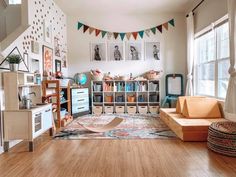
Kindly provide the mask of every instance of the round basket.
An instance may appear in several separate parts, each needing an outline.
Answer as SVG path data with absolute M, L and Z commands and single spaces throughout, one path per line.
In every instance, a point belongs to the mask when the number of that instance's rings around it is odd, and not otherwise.
M 160 79 L 161 75 L 160 72 L 159 72 L 155 71 L 157 72 L 153 72 L 149 73 L 151 72 L 146 73 L 146 78 L 149 80 L 156 80 Z
M 210 125 L 208 135 L 208 140 L 207 144 L 209 149 L 211 149 L 211 150 L 224 155 L 236 157 L 236 122 L 233 122 L 227 121 L 225 122 L 215 122 Z

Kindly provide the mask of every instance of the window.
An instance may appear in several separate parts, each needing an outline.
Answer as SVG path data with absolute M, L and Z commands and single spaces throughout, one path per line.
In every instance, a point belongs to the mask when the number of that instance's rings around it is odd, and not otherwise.
M 9 0 L 9 4 L 11 5 L 12 4 L 21 4 L 21 0 Z
M 196 56 L 195 60 L 194 75 L 195 73 L 194 81 L 195 95 L 202 95 L 225 99 L 228 85 L 229 76 L 228 71 L 230 63 L 229 62 L 229 25 L 228 21 L 224 19 L 224 20 L 217 24 L 213 24 L 213 27 L 202 34 L 195 38 L 195 56 Z

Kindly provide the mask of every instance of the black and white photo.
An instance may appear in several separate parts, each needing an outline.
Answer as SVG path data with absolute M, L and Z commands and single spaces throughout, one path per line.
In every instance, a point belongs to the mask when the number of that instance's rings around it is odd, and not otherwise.
M 106 44 L 104 43 L 91 43 L 91 61 L 106 61 Z
M 145 59 L 148 60 L 160 60 L 160 42 L 146 42 L 145 45 Z
M 142 58 L 142 43 L 140 42 L 128 42 L 126 47 L 127 59 L 128 60 L 141 60 Z
M 121 42 L 113 42 L 115 43 L 110 43 L 108 44 L 109 58 L 110 61 L 120 61 L 124 60 L 123 51 L 123 43 Z

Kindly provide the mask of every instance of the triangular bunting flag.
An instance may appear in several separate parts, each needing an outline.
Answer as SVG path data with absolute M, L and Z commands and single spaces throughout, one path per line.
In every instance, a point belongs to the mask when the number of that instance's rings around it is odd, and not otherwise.
M 151 28 L 151 30 L 155 36 L 156 32 L 156 27 L 152 27 L 154 28 Z
M 146 29 L 148 30 L 145 30 L 145 33 L 147 37 L 150 37 L 150 29 Z
M 135 40 L 137 39 L 138 32 L 133 32 L 132 34 Z
M 115 39 L 117 39 L 117 38 L 119 34 L 120 33 L 116 33 L 114 32 L 113 34 Z
M 82 23 L 78 22 L 77 30 L 78 28 L 78 30 L 84 25 Z
M 102 38 L 104 38 L 104 36 L 105 36 L 107 32 L 106 31 L 102 31 Z
M 97 29 L 95 29 L 95 33 L 97 37 L 100 33 L 101 31 L 102 30 Z
M 130 39 L 131 35 L 131 33 L 126 33 L 126 36 L 128 40 Z
M 160 26 L 157 26 L 157 28 L 160 32 L 161 34 L 162 32 L 162 25 L 158 25 Z
M 110 32 L 107 33 L 107 38 L 110 39 L 111 39 L 112 35 L 114 34 Z
M 93 28 L 83 24 L 84 23 L 78 22 L 77 25 L 77 29 L 80 30 L 83 26 L 83 33 L 85 33 L 89 28 L 89 34 L 92 34 L 95 30 L 95 34 L 97 37 L 101 33 L 103 39 L 107 34 L 107 38 L 110 39 L 114 36 L 115 39 L 117 39 L 119 35 L 122 41 L 123 41 L 125 37 L 126 36 L 129 41 L 131 36 L 136 40 L 138 36 L 143 39 L 145 33 L 147 37 L 150 37 L 151 33 L 151 31 L 154 35 L 157 33 L 157 29 L 161 34 L 163 32 L 163 28 L 166 28 L 164 29 L 169 30 L 170 26 L 169 28 L 170 25 L 174 27 L 175 27 L 175 21 L 176 20 L 172 19 L 165 23 L 163 23 L 163 24 L 149 29 L 143 30 L 136 32 L 125 33 L 123 32 L 120 33 L 116 32 L 109 32 Z
M 89 28 L 89 34 L 92 34 L 95 29 L 96 28 L 90 27 Z
M 84 33 L 88 30 L 89 26 L 85 25 L 84 26 L 83 31 Z
M 174 28 L 175 24 L 174 19 L 173 19 L 169 21 L 169 25 L 170 23 Z
M 139 31 L 138 33 L 141 38 L 143 38 L 144 34 L 144 31 Z
M 123 41 L 125 36 L 125 33 L 120 33 L 121 40 Z
M 164 27 L 167 31 L 168 29 L 168 22 L 167 22 L 163 24 Z

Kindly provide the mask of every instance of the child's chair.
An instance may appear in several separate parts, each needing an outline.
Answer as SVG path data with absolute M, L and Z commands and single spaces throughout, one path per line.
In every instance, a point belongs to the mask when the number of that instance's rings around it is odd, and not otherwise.
M 184 95 L 183 84 L 183 75 L 181 74 L 169 74 L 167 75 L 166 76 L 165 86 L 166 92 L 166 96 L 163 102 L 162 107 L 165 107 L 166 103 L 168 103 L 170 109 L 171 107 L 171 103 L 175 101 L 176 102 L 178 97 Z

